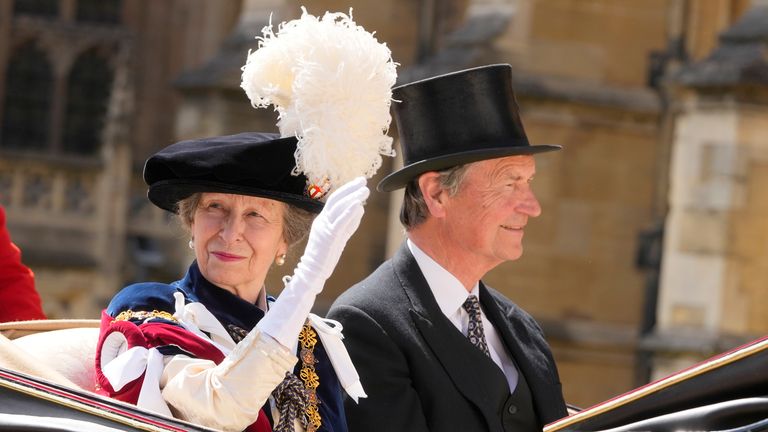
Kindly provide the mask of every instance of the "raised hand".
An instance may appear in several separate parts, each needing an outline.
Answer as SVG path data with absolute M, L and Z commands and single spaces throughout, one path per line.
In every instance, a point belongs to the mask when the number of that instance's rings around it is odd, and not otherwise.
M 258 323 L 257 327 L 286 347 L 293 347 L 300 331 L 314 303 L 316 295 L 321 292 L 327 279 L 332 273 L 348 240 L 358 227 L 364 212 L 364 203 L 370 192 L 363 177 L 358 177 L 342 186 L 331 194 L 322 211 L 313 222 L 306 248 L 291 278 L 286 278 L 286 287 L 262 320 Z
M 322 284 L 332 273 L 348 240 L 359 226 L 364 212 L 364 203 L 370 193 L 364 177 L 357 177 L 339 188 L 330 195 L 323 210 L 313 222 L 305 251 L 295 271 L 294 278 L 299 277 L 308 281 L 320 280 L 320 287 L 311 287 L 319 292 L 322 288 Z

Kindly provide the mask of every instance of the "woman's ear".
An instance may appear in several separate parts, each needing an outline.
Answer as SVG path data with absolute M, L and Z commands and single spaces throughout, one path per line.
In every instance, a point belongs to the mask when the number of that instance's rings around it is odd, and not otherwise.
M 447 194 L 440 182 L 440 174 L 436 172 L 432 171 L 423 174 L 419 177 L 418 182 L 423 198 L 431 216 L 439 218 L 444 217 L 445 213 L 445 209 L 444 205 Z
M 289 249 L 289 245 L 284 237 L 285 236 L 281 236 L 276 249 L 276 256 L 280 256 L 280 255 L 284 256 L 287 255 Z

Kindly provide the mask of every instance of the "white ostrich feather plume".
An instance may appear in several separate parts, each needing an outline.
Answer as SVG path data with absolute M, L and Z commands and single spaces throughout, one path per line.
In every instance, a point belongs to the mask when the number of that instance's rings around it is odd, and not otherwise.
M 311 15 L 303 8 L 301 18 L 279 24 L 277 33 L 273 32 L 271 23 L 263 29 L 258 49 L 249 53 L 243 70 L 241 87 L 245 90 L 253 106 L 259 108 L 273 104 L 279 115 L 278 126 L 282 137 L 295 135 L 298 139 L 295 174 L 304 173 L 312 184 L 330 183 L 331 190 L 358 176 L 372 177 L 382 164 L 382 155 L 393 157 L 392 140 L 387 134 L 391 118 L 389 109 L 392 95 L 391 89 L 396 80 L 396 65 L 387 46 L 354 22 L 351 16 L 341 13 L 327 13 L 321 18 Z

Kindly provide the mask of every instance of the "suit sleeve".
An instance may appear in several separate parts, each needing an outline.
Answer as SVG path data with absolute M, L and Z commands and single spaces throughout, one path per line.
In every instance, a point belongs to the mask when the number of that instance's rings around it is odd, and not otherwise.
M 346 402 L 347 419 L 350 431 L 386 432 L 391 431 L 409 431 L 414 432 L 429 431 L 418 395 L 412 384 L 408 363 L 402 353 L 393 342 L 384 329 L 373 319 L 360 309 L 351 306 L 341 305 L 331 309 L 329 317 L 342 323 L 344 327 L 344 343 L 361 378 L 361 382 L 369 397 L 360 399 L 358 404 L 348 398 Z

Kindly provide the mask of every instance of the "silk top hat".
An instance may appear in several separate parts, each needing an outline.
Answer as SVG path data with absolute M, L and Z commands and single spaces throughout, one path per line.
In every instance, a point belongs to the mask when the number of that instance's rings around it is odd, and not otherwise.
M 403 168 L 389 175 L 378 184 L 378 191 L 392 191 L 403 187 L 412 179 L 425 172 L 445 169 L 454 166 L 488 159 L 518 155 L 528 155 L 562 149 L 557 145 L 530 145 L 523 127 L 511 83 L 511 65 L 499 64 L 465 70 L 435 77 L 393 88 L 394 114 L 398 129 L 404 164 Z
M 144 167 L 144 180 L 149 186 L 148 197 L 151 202 L 165 210 L 176 212 L 178 202 L 198 192 L 214 192 L 262 197 L 284 202 L 315 213 L 322 209 L 324 203 L 310 197 L 305 175 L 292 175 L 296 163 L 294 155 L 297 141 L 295 137 L 281 138 L 278 134 L 249 132 L 240 134 L 182 141 L 169 146 L 150 157 Z

